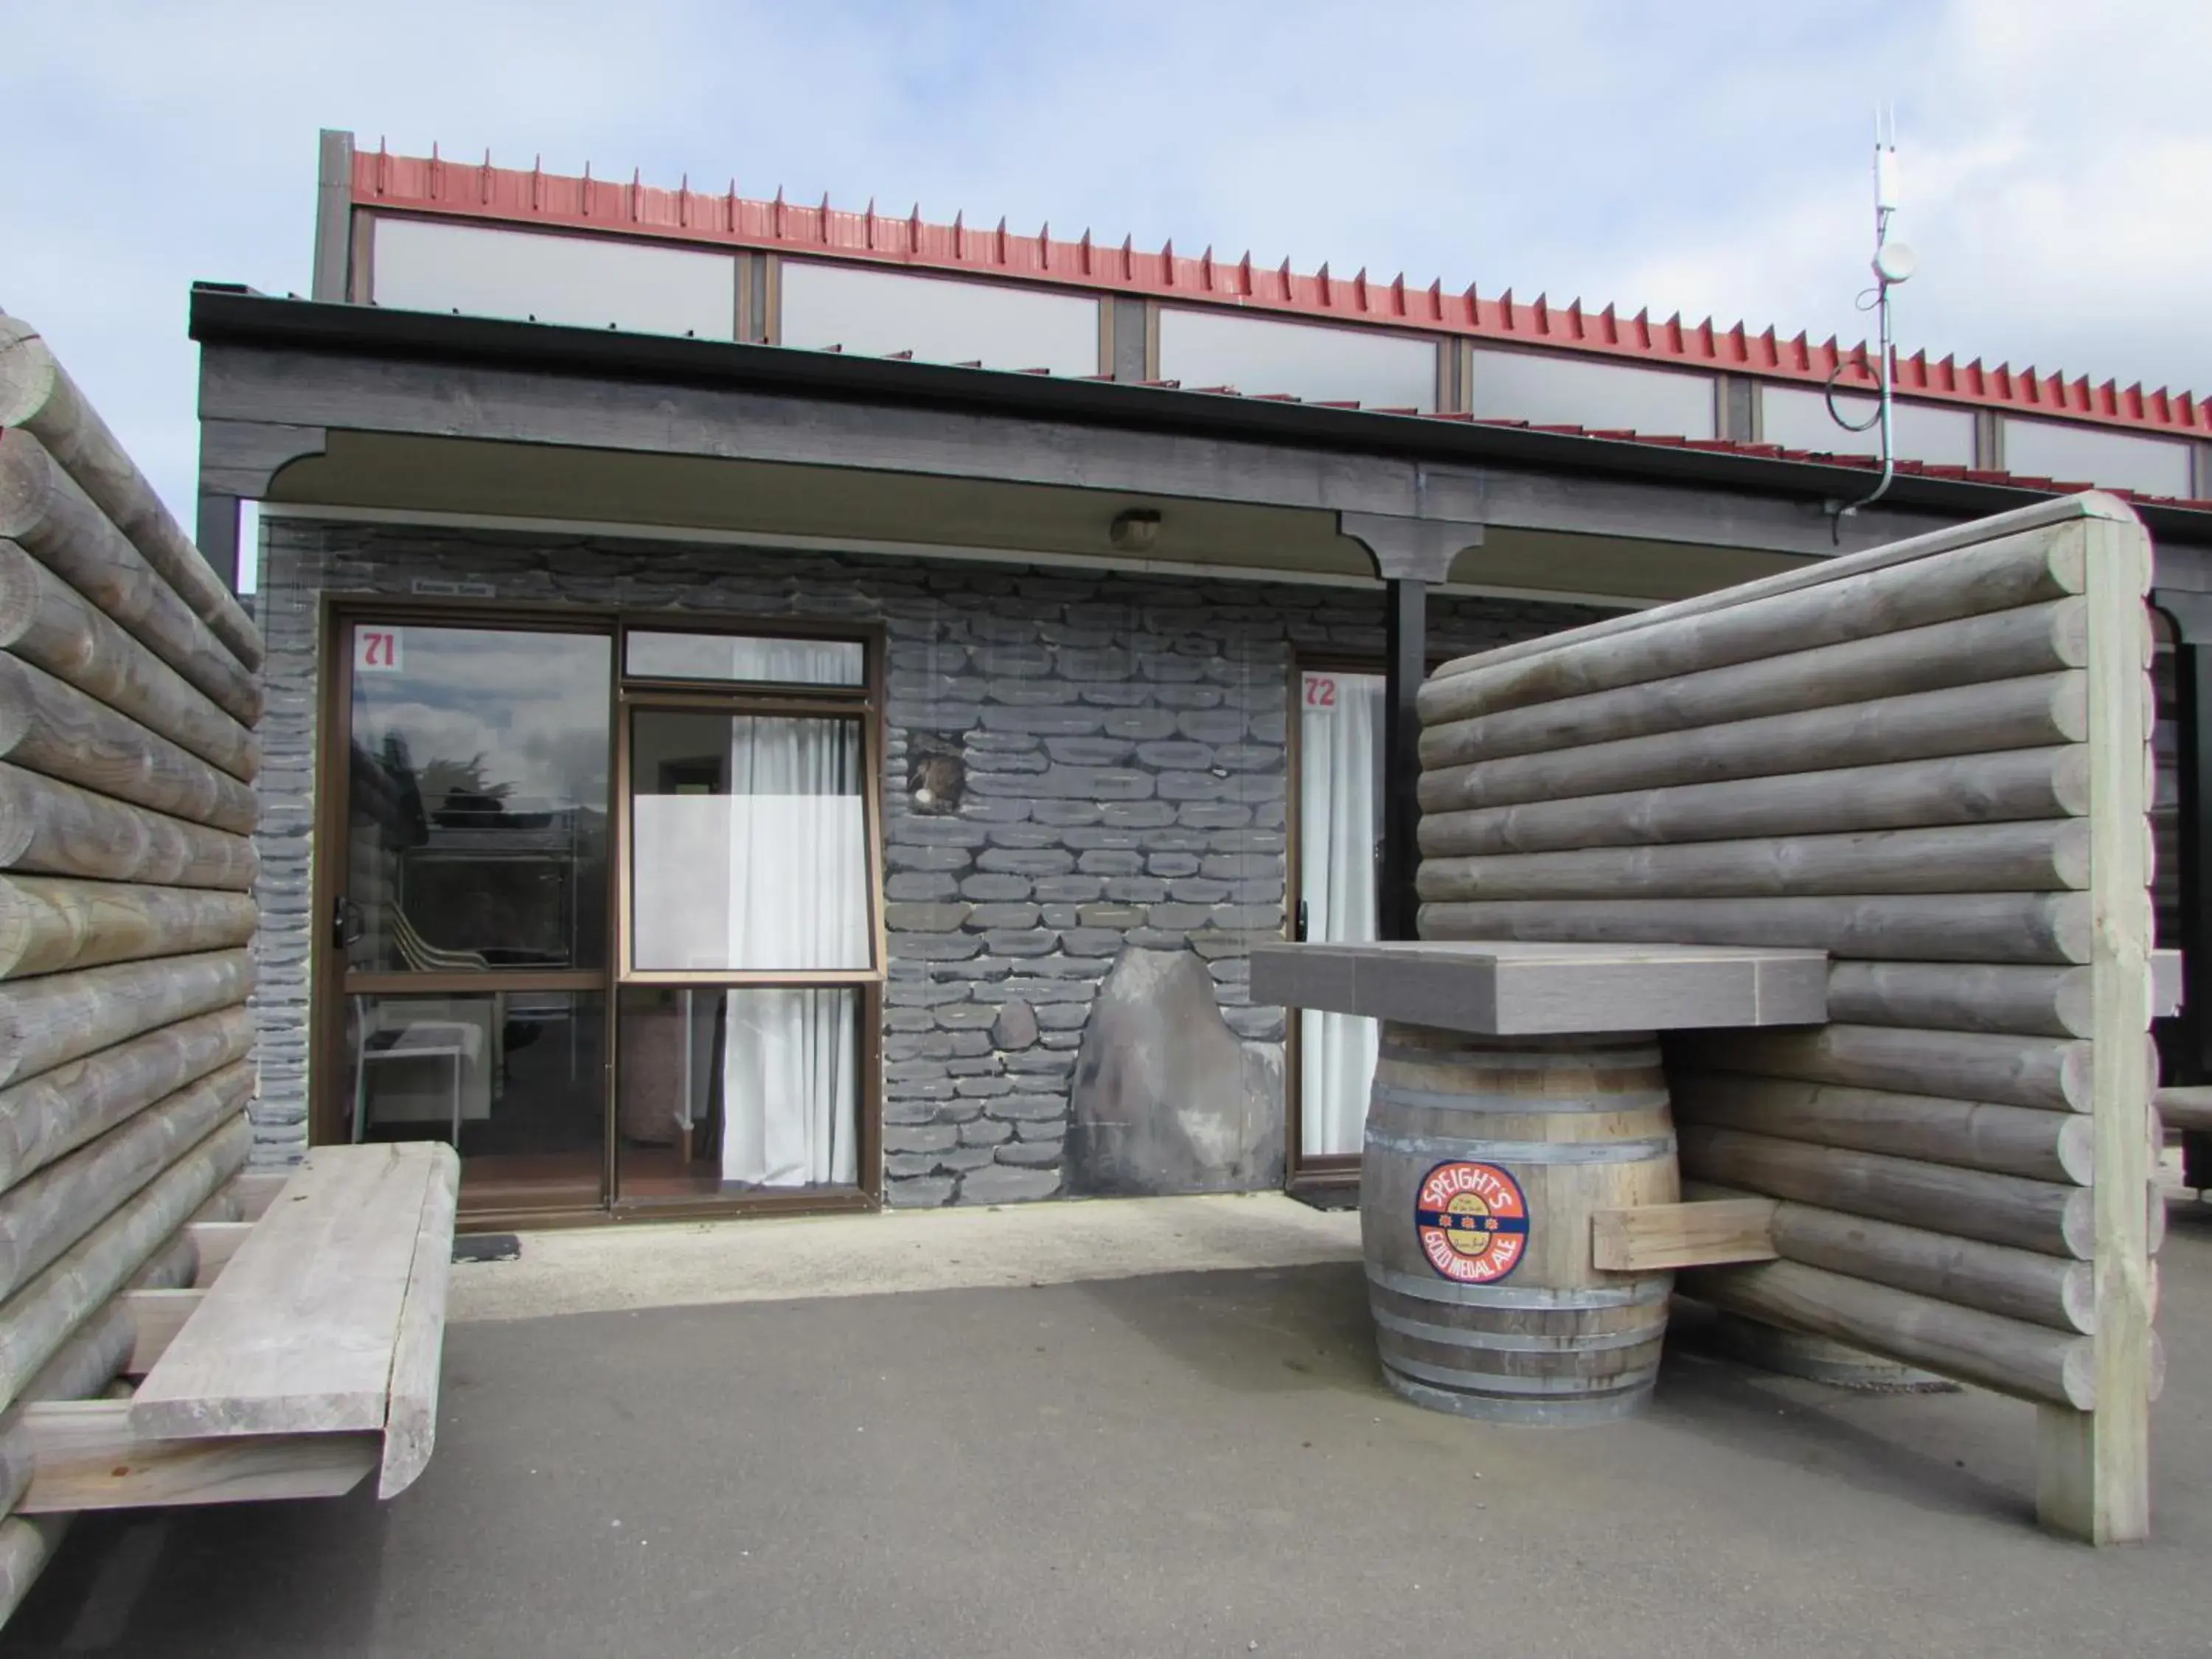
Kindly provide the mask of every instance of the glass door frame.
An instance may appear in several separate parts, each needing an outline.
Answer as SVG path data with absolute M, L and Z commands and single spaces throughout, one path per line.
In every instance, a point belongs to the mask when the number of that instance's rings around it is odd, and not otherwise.
M 1347 652 L 1302 652 L 1293 647 L 1290 663 L 1285 829 L 1285 936 L 1295 941 L 1301 937 L 1298 923 L 1302 889 L 1302 792 L 1304 681 L 1309 672 L 1381 676 L 1387 666 L 1382 658 Z M 1363 1162 L 1360 1153 L 1308 1155 L 1303 1152 L 1303 1019 L 1300 1009 L 1285 1009 L 1285 1188 L 1295 1192 L 1336 1192 L 1358 1184 Z
M 826 1212 L 877 1208 L 881 1203 L 881 1037 L 889 951 L 884 905 L 884 791 L 886 635 L 879 625 L 818 623 L 799 619 L 660 611 L 626 615 L 617 633 L 610 866 L 614 978 L 609 998 L 611 1045 L 616 1042 L 622 992 L 630 988 L 851 988 L 855 994 L 857 1184 L 854 1187 L 683 1199 L 625 1200 L 621 1194 L 618 1140 L 610 1115 L 608 1188 L 616 1215 L 672 1218 L 693 1213 Z M 631 771 L 631 715 L 639 711 L 849 719 L 858 725 L 871 966 L 855 969 L 776 970 L 638 969 L 632 966 L 630 851 L 635 793 Z M 658 678 L 624 673 L 631 630 L 833 639 L 860 642 L 865 651 L 862 683 L 852 687 Z
M 889 958 L 884 903 L 883 800 L 887 638 L 881 623 L 670 610 L 630 611 L 544 600 L 473 600 L 410 594 L 319 594 L 308 921 L 307 1123 L 310 1145 L 348 1145 L 352 1134 L 343 1087 L 348 1000 L 354 996 L 484 993 L 483 973 L 350 972 L 337 943 L 336 908 L 347 884 L 350 802 L 349 757 L 354 683 L 350 629 L 362 623 L 589 635 L 610 640 L 608 785 L 607 961 L 604 969 L 501 973 L 497 988 L 599 995 L 603 1005 L 600 1194 L 593 1203 L 513 1208 L 465 1207 L 461 1229 L 782 1212 L 822 1212 L 878 1208 L 882 1194 L 882 1023 Z M 792 975 L 629 975 L 628 714 L 639 704 L 726 710 L 732 700 L 751 713 L 833 712 L 860 720 L 873 968 L 800 977 L 805 983 L 850 982 L 860 996 L 856 1016 L 859 1184 L 855 1189 L 625 1202 L 620 1196 L 617 1164 L 618 1037 L 621 993 L 625 985 L 697 984 L 708 977 L 763 986 L 799 982 Z M 651 630 L 834 639 L 861 642 L 866 653 L 865 685 L 841 696 L 820 687 L 744 686 L 736 692 L 693 681 L 626 681 L 622 671 L 625 637 L 632 626 Z

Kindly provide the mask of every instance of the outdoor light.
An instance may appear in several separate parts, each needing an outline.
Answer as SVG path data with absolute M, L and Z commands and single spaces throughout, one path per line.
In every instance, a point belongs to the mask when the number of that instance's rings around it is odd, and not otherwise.
M 1109 539 L 1115 547 L 1124 550 L 1139 551 L 1148 549 L 1157 541 L 1161 524 L 1161 514 L 1157 509 L 1134 508 L 1123 511 L 1115 516 L 1109 527 Z

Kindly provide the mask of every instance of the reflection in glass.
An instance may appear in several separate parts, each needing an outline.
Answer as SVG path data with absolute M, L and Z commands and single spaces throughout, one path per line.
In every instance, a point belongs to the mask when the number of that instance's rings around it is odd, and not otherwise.
M 857 1178 L 858 992 L 852 988 L 720 989 L 634 987 L 623 991 L 620 1006 L 618 1126 L 622 1197 L 629 1200 L 695 1195 L 747 1189 L 854 1185 Z
M 599 994 L 507 991 L 465 996 L 349 996 L 343 1097 L 350 1112 L 350 1138 L 356 1142 L 436 1139 L 450 1140 L 464 1155 L 464 1201 L 479 1206 L 538 1201 L 592 1202 L 599 1198 L 604 1150 L 605 998 Z
M 626 637 L 624 672 L 632 678 L 858 687 L 865 684 L 864 646 L 858 641 L 633 630 Z
M 346 878 L 348 967 L 356 971 L 441 972 L 604 967 L 606 939 L 605 889 L 611 642 L 606 636 L 439 627 L 356 627 L 350 717 L 349 845 Z
M 630 768 L 633 803 L 632 966 L 641 971 L 799 971 L 866 969 L 871 958 L 860 729 L 858 720 L 638 710 L 633 717 Z

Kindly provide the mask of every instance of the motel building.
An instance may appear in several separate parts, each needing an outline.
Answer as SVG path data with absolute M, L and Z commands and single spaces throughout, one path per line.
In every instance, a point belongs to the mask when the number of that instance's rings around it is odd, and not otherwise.
M 1823 386 L 1863 419 L 1875 379 L 1863 354 L 1763 331 L 1200 252 L 376 153 L 324 133 L 310 298 L 203 283 L 191 299 L 201 360 L 200 546 L 229 572 L 252 525 L 270 701 L 261 780 L 258 1157 L 285 1162 L 307 1145 L 436 1136 L 459 1144 L 465 1224 L 1335 1187 L 1354 1180 L 1376 1033 L 1368 1022 L 1252 1004 L 1247 955 L 1256 941 L 1414 936 L 1414 689 L 1450 658 L 2095 486 L 2127 495 L 2159 544 L 2160 940 L 2188 953 L 2189 1003 L 2160 1032 L 2168 1082 L 2212 1081 L 2212 981 L 2197 983 L 2212 896 L 2196 878 L 2212 627 L 2212 409 L 2188 397 L 1912 355 L 1898 363 L 1899 469 L 1879 506 L 1836 517 L 1875 485 L 1871 439 L 1831 422 Z

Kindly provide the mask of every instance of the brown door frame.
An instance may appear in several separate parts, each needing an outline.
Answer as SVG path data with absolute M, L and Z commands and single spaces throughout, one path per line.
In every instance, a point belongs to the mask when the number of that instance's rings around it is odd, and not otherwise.
M 882 1024 L 888 956 L 884 907 L 883 799 L 887 646 L 882 625 L 712 613 L 628 611 L 541 600 L 486 601 L 416 596 L 321 593 L 318 599 L 314 759 L 307 969 L 308 1041 L 307 1121 L 310 1145 L 346 1144 L 351 1133 L 340 1096 L 348 1000 L 351 996 L 486 990 L 487 975 L 347 974 L 332 921 L 346 877 L 349 817 L 349 750 L 353 664 L 349 629 L 357 623 L 389 618 L 403 625 L 596 635 L 610 639 L 609 739 L 608 957 L 605 969 L 501 975 L 494 989 L 565 989 L 603 997 L 601 1194 L 596 1204 L 501 1211 L 472 1207 L 462 1214 L 463 1229 L 722 1214 L 873 1209 L 881 1204 Z M 853 1192 L 799 1193 L 624 1204 L 618 1196 L 616 1139 L 618 1018 L 628 910 L 623 867 L 629 808 L 623 639 L 629 625 L 687 632 L 835 637 L 863 642 L 868 666 L 865 694 L 842 705 L 861 722 L 875 969 L 858 986 L 860 1183 Z M 655 703 L 720 690 L 701 683 L 635 681 L 634 699 Z M 815 701 L 803 688 L 762 688 L 752 706 L 777 698 Z

